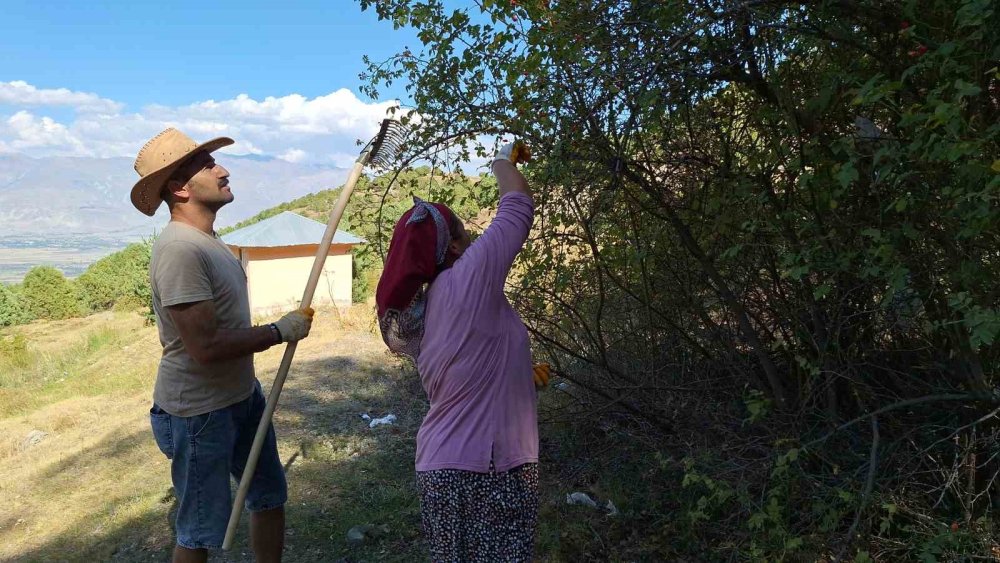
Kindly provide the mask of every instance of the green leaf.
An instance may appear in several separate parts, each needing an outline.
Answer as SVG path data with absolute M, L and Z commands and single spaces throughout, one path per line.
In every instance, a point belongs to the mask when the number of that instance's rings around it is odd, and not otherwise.
M 849 162 L 842 165 L 836 173 L 836 178 L 841 187 L 846 189 L 859 178 L 859 174 L 853 163 Z
M 815 299 L 821 299 L 828 295 L 832 288 L 828 285 L 824 284 L 814 289 L 813 295 Z
M 958 97 L 969 97 L 979 95 L 982 91 L 980 87 L 961 79 L 957 79 L 954 84 Z

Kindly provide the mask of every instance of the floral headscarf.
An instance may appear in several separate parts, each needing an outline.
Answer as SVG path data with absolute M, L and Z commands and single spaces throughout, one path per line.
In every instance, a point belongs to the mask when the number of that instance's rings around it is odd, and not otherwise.
M 446 205 L 435 203 L 430 203 L 414 197 L 414 207 L 404 213 L 395 226 L 383 272 L 376 291 L 376 299 L 380 328 L 384 341 L 393 352 L 406 355 L 416 361 L 424 331 L 425 297 L 426 286 L 432 282 L 441 270 L 446 257 L 455 215 Z

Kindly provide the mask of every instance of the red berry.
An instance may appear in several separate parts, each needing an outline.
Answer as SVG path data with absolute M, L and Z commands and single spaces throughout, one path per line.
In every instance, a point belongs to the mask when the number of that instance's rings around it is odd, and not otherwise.
M 903 20 L 900 25 L 900 29 L 902 29 L 904 30 L 909 28 L 910 27 L 910 23 L 908 21 L 904 20 Z

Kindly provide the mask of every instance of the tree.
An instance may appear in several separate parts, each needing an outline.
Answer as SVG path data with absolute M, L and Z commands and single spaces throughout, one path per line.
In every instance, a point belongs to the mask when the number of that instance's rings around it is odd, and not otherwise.
M 25 323 L 31 321 L 31 316 L 24 305 L 17 289 L 13 286 L 5 284 L 0 284 L 0 327 L 6 327 Z
M 883 493 L 919 482 L 928 495 L 916 502 L 930 512 L 935 501 L 975 516 L 1000 466 L 976 464 L 997 434 L 990 391 L 996 386 L 1000 293 L 996 291 L 1000 174 L 1000 15 L 989 1 L 821 2 L 487 0 L 453 10 L 440 0 L 359 0 L 396 25 L 415 27 L 422 43 L 384 61 L 370 61 L 363 90 L 375 97 L 386 83 L 405 82 L 420 120 L 411 145 L 412 156 L 446 151 L 455 162 L 489 154 L 484 135 L 523 137 L 540 157 L 529 171 L 538 204 L 537 236 L 521 255 L 514 299 L 540 348 L 581 386 L 647 420 L 712 421 L 745 396 L 772 404 L 792 427 L 771 426 L 773 440 L 812 443 L 817 426 L 846 423 L 852 442 L 893 443 L 891 461 L 863 455 L 837 459 L 836 489 L 866 489 L 838 472 L 852 464 L 895 468 L 895 478 L 878 477 Z M 699 390 L 716 408 L 678 416 L 684 395 L 668 389 Z M 796 520 L 771 515 L 761 530 L 787 530 Z M 928 453 L 957 461 L 955 466 L 926 466 Z M 882 430 L 857 424 L 878 412 Z M 955 487 L 959 467 L 973 477 Z M 822 467 L 834 455 L 827 451 L 813 462 Z
M 38 266 L 31 269 L 25 277 L 22 283 L 22 299 L 27 310 L 34 318 L 55 320 L 69 318 L 81 315 L 83 311 L 76 289 L 71 281 L 66 279 L 60 270 L 47 266 Z
M 151 307 L 151 289 L 149 279 L 149 266 L 151 255 L 152 241 L 131 244 L 124 249 L 96 261 L 76 280 L 85 306 L 91 311 L 107 310 L 116 307 L 130 309 L 147 309 Z

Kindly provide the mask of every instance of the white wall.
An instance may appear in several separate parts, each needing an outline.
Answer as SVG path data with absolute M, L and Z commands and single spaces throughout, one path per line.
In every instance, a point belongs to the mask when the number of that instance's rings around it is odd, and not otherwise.
M 294 247 L 282 249 L 244 249 L 252 314 L 262 315 L 291 310 L 298 306 L 312 268 L 316 247 Z M 331 305 L 350 306 L 352 297 L 352 255 L 343 249 L 331 249 L 313 299 L 313 306 Z

